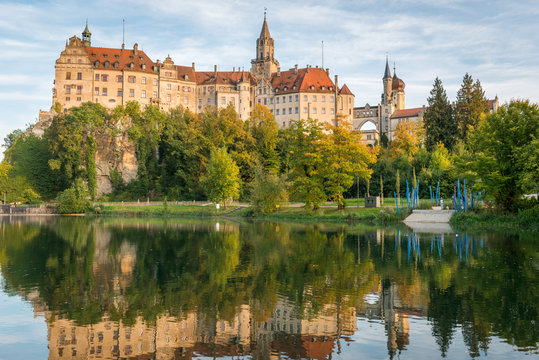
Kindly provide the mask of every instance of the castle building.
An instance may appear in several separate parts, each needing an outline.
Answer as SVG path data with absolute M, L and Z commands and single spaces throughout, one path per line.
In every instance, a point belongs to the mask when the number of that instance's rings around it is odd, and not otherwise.
M 70 38 L 55 65 L 55 79 L 53 93 L 53 109 L 58 105 L 65 111 L 86 102 L 96 102 L 110 109 L 136 100 L 143 106 L 156 103 L 162 110 L 168 110 L 181 106 L 197 113 L 204 111 L 207 107 L 221 108 L 233 105 L 241 120 L 248 120 L 254 107 L 258 105 L 266 106 L 272 112 L 279 127 L 288 127 L 291 121 L 309 117 L 322 122 L 334 123 L 340 118 L 352 120 L 354 96 L 346 85 L 339 88 L 337 75 L 334 83 L 329 76 L 329 69 L 308 66 L 301 68 L 295 67 L 282 72 L 279 63 L 274 56 L 274 40 L 271 36 L 265 15 L 260 35 L 256 42 L 256 58 L 252 60 L 250 72 L 233 69 L 233 71 L 218 71 L 216 64 L 213 71 L 196 71 L 194 62 L 191 66 L 177 66 L 168 55 L 163 62 L 151 60 L 135 43 L 132 49 L 126 49 L 123 43 L 120 49 L 93 47 L 91 41 L 91 33 L 86 25 L 81 38 L 74 36 Z

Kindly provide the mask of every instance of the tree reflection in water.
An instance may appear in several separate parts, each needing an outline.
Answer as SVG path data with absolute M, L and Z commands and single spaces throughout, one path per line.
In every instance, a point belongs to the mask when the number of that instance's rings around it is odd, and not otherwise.
M 49 329 L 50 358 L 126 357 L 191 358 L 198 354 L 214 357 L 248 355 L 258 359 L 270 358 L 276 354 L 292 358 L 323 358 L 339 356 L 343 343 L 351 343 L 357 331 L 357 318 L 383 321 L 390 359 L 411 346 L 409 318 L 428 319 L 441 356 L 446 356 L 459 327 L 469 356 L 487 354 L 492 337 L 498 337 L 522 350 L 537 352 L 537 247 L 530 235 L 417 234 L 400 227 L 380 229 L 355 226 L 273 223 L 222 223 L 180 220 L 116 219 L 54 218 L 33 220 L 19 218 L 3 221 L 0 248 L 0 265 L 5 282 L 4 291 L 19 294 L 33 303 L 35 311 L 45 315 Z

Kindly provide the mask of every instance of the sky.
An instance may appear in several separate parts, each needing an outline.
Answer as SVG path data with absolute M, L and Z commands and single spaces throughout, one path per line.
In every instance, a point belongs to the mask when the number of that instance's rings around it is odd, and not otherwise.
M 260 35 L 265 6 L 270 32 L 275 41 L 275 56 L 284 71 L 297 64 L 301 67 L 322 65 L 322 40 L 324 44 L 324 67 L 329 67 L 331 76 L 338 74 L 340 84 L 346 83 L 355 95 L 355 106 L 379 104 L 382 88 L 382 79 L 387 54 L 392 70 L 395 63 L 397 74 L 406 84 L 406 108 L 425 105 L 435 78 L 440 77 L 450 100 L 454 101 L 465 72 L 480 80 L 488 99 L 498 96 L 501 104 L 514 99 L 527 99 L 539 103 L 539 0 L 435 0 L 322 0 L 301 1 L 215 0 L 182 1 L 178 0 L 30 1 L 9 2 L 0 0 L 0 141 L 14 129 L 23 129 L 37 121 L 39 110 L 49 110 L 51 106 L 55 62 L 70 36 L 81 34 L 87 18 L 92 37 L 92 46 L 120 48 L 122 41 L 122 19 L 125 19 L 125 46 L 131 49 L 135 41 L 154 61 L 170 55 L 176 64 L 189 66 L 195 61 L 197 70 L 212 70 L 215 63 L 221 71 L 241 67 L 248 70 L 255 55 L 256 38 Z

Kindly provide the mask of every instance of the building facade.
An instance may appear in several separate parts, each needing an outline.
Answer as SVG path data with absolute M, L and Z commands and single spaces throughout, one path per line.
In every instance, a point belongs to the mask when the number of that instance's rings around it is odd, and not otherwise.
M 221 108 L 233 105 L 241 120 L 248 120 L 255 105 L 264 105 L 272 112 L 279 127 L 288 127 L 292 121 L 310 117 L 321 122 L 335 123 L 340 117 L 352 121 L 354 96 L 346 85 L 339 88 L 337 75 L 334 82 L 330 79 L 329 70 L 307 65 L 304 69 L 296 67 L 281 72 L 279 63 L 274 57 L 274 40 L 271 36 L 265 15 L 261 32 L 256 42 L 256 58 L 252 60 L 250 72 L 240 71 L 218 71 L 216 64 L 213 71 L 196 71 L 194 62 L 191 66 L 178 66 L 168 55 L 163 62 L 153 61 L 135 43 L 132 49 L 126 49 L 123 43 L 120 49 L 93 47 L 87 24 L 80 38 L 76 36 L 70 37 L 55 66 L 55 77 L 53 93 L 53 108 L 65 111 L 86 102 L 96 102 L 110 109 L 134 100 L 142 105 L 157 104 L 162 110 L 169 110 L 181 106 L 197 113 L 204 111 L 207 107 Z

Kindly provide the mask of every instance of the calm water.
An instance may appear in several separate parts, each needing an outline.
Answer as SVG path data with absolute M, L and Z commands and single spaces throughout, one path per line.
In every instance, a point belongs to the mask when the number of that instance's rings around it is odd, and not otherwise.
M 352 226 L 255 222 L 245 223 L 186 220 L 50 218 L 20 218 L 0 218 L 0 359 L 189 359 L 193 358 L 264 359 L 386 359 L 390 358 L 417 359 L 488 357 L 493 359 L 536 358 L 539 353 L 538 297 L 539 243 L 532 235 L 415 233 L 404 227 L 373 228 L 362 225 Z

